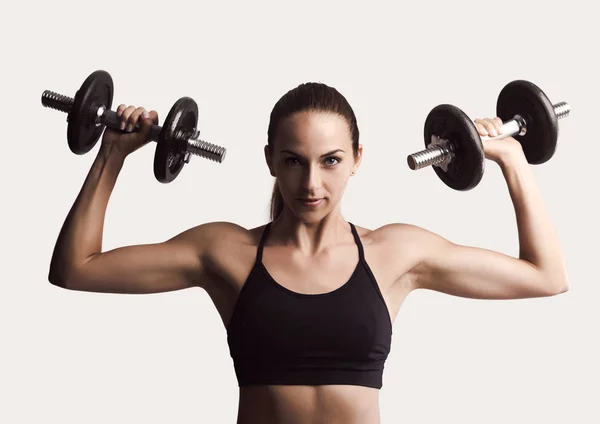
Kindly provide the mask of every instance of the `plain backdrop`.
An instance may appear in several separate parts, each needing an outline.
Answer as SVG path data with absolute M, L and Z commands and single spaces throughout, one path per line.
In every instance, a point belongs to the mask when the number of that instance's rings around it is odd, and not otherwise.
M 506 301 L 465 299 L 425 290 L 411 293 L 397 316 L 380 399 L 382 423 L 598 423 L 599 412 L 598 252 L 599 221 L 597 161 L 600 156 L 597 129 L 599 82 L 597 7 L 594 2 L 463 1 L 383 2 L 272 1 L 228 2 L 120 2 L 108 0 L 101 2 L 14 2 L 2 12 L 1 43 L 2 188 L 0 318 L 0 421 L 4 423 L 233 423 L 237 414 L 238 388 L 222 322 L 208 295 L 199 288 L 148 296 L 73 292 L 52 286 L 47 279 L 50 257 L 58 234 L 100 147 L 78 157 L 67 149 L 65 115 L 41 106 L 40 97 L 45 88 L 73 96 L 89 73 L 101 68 L 111 73 L 115 84 L 114 102 L 156 109 L 163 120 L 177 98 L 188 95 L 198 101 L 202 138 L 229 149 L 223 164 L 194 157 L 172 184 L 159 184 L 152 174 L 153 142 L 128 158 L 119 177 L 106 214 L 103 249 L 163 241 L 192 226 L 211 221 L 230 221 L 249 228 L 267 223 L 272 183 L 263 155 L 270 110 L 284 93 L 305 81 L 325 82 L 345 95 L 357 114 L 364 152 L 363 164 L 348 186 L 341 208 L 347 220 L 372 229 L 395 221 L 419 225 L 453 241 L 518 256 L 519 245 L 514 210 L 500 168 L 489 160 L 481 184 L 467 193 L 450 190 L 430 170 L 410 171 L 405 156 L 424 147 L 423 123 L 431 108 L 443 102 L 457 105 L 473 118 L 495 116 L 496 97 L 504 85 L 515 79 L 528 79 L 541 87 L 554 102 L 567 101 L 573 109 L 570 118 L 560 121 L 560 140 L 554 158 L 533 170 L 566 256 L 571 283 L 571 291 L 555 297 Z

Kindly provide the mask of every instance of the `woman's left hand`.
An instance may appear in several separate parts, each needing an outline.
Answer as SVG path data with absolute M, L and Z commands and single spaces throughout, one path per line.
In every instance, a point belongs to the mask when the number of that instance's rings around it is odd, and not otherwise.
M 516 159 L 524 156 L 522 145 L 513 137 L 507 137 L 500 140 L 482 140 L 484 150 L 485 158 L 493 161 L 501 165 L 507 161 L 512 159 Z M 495 137 L 501 135 L 502 121 L 499 117 L 493 118 L 475 119 L 474 123 L 480 135 L 483 136 Z

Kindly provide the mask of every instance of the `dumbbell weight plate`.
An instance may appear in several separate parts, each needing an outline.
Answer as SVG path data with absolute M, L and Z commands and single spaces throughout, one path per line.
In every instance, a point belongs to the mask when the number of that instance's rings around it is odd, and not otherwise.
M 526 135 L 513 137 L 521 143 L 528 163 L 533 164 L 542 164 L 551 158 L 555 153 L 558 137 L 558 120 L 553 105 L 541 89 L 531 82 L 521 80 L 517 80 L 509 83 L 502 89 L 497 101 L 497 116 L 504 121 L 511 120 L 517 114 L 523 117 L 528 125 Z
M 475 187 L 481 180 L 484 170 L 484 155 L 482 142 L 478 132 L 472 120 L 460 109 L 455 106 L 447 104 L 441 104 L 432 109 L 425 121 L 424 131 L 425 145 L 428 146 L 432 139 L 432 135 L 448 140 L 454 145 L 454 158 L 448 165 L 447 172 L 437 166 L 433 166 L 434 170 L 440 179 L 448 186 L 456 190 L 466 191 Z
M 198 120 L 198 107 L 195 101 L 188 97 L 181 97 L 173 106 L 168 114 L 159 137 L 156 148 L 154 159 L 154 173 L 157 180 L 163 183 L 168 183 L 175 179 L 182 169 L 185 163 L 185 157 L 187 150 L 187 141 L 180 136 L 185 133 L 191 135 L 195 133 Z
M 74 153 L 79 155 L 87 153 L 92 149 L 99 139 L 104 129 L 104 126 L 95 126 L 94 106 L 104 105 L 109 110 L 112 105 L 114 89 L 112 77 L 107 72 L 100 70 L 94 72 L 88 76 L 74 97 L 74 103 L 68 115 L 67 139 L 70 150 Z

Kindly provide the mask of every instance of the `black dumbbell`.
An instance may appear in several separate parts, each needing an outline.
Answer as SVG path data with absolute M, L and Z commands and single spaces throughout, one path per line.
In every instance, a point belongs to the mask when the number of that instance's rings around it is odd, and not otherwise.
M 425 122 L 424 129 L 425 144 L 427 149 L 407 156 L 407 161 L 410 168 L 416 170 L 432 165 L 439 178 L 448 186 L 456 190 L 469 190 L 478 185 L 482 178 L 485 166 L 485 159 L 482 140 L 498 140 L 511 136 L 521 143 L 525 156 L 529 164 L 542 164 L 551 158 L 555 153 L 558 137 L 558 119 L 566 117 L 570 114 L 570 106 L 564 102 L 553 104 L 539 87 L 529 81 L 517 80 L 509 83 L 501 90 L 496 106 L 497 116 L 503 120 L 502 133 L 496 137 L 480 136 L 473 121 L 460 109 L 452 105 L 446 104 L 439 105 L 432 109 Z
M 113 81 L 109 73 L 99 70 L 89 75 L 73 98 L 47 90 L 42 93 L 42 105 L 68 114 L 67 138 L 69 147 L 72 152 L 79 155 L 87 153 L 95 146 L 105 127 L 120 130 L 121 118 L 111 108 L 114 90 Z M 189 163 L 190 155 L 197 155 L 220 163 L 225 159 L 226 149 L 199 139 L 200 133 L 197 129 L 198 117 L 198 107 L 195 101 L 188 97 L 182 97 L 172 106 L 163 126 L 153 125 L 148 139 L 157 142 L 154 159 L 154 175 L 159 182 L 168 183 L 174 180 L 181 171 L 185 163 Z

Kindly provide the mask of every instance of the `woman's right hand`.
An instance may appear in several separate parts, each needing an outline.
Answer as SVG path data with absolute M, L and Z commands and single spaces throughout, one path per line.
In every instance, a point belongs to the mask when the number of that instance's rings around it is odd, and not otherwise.
M 153 110 L 149 112 L 143 107 L 128 106 L 121 104 L 117 109 L 116 113 L 121 119 L 121 130 L 116 130 L 106 127 L 102 141 L 102 146 L 107 147 L 124 158 L 149 142 L 149 132 L 153 125 L 158 125 L 158 116 L 157 112 Z

